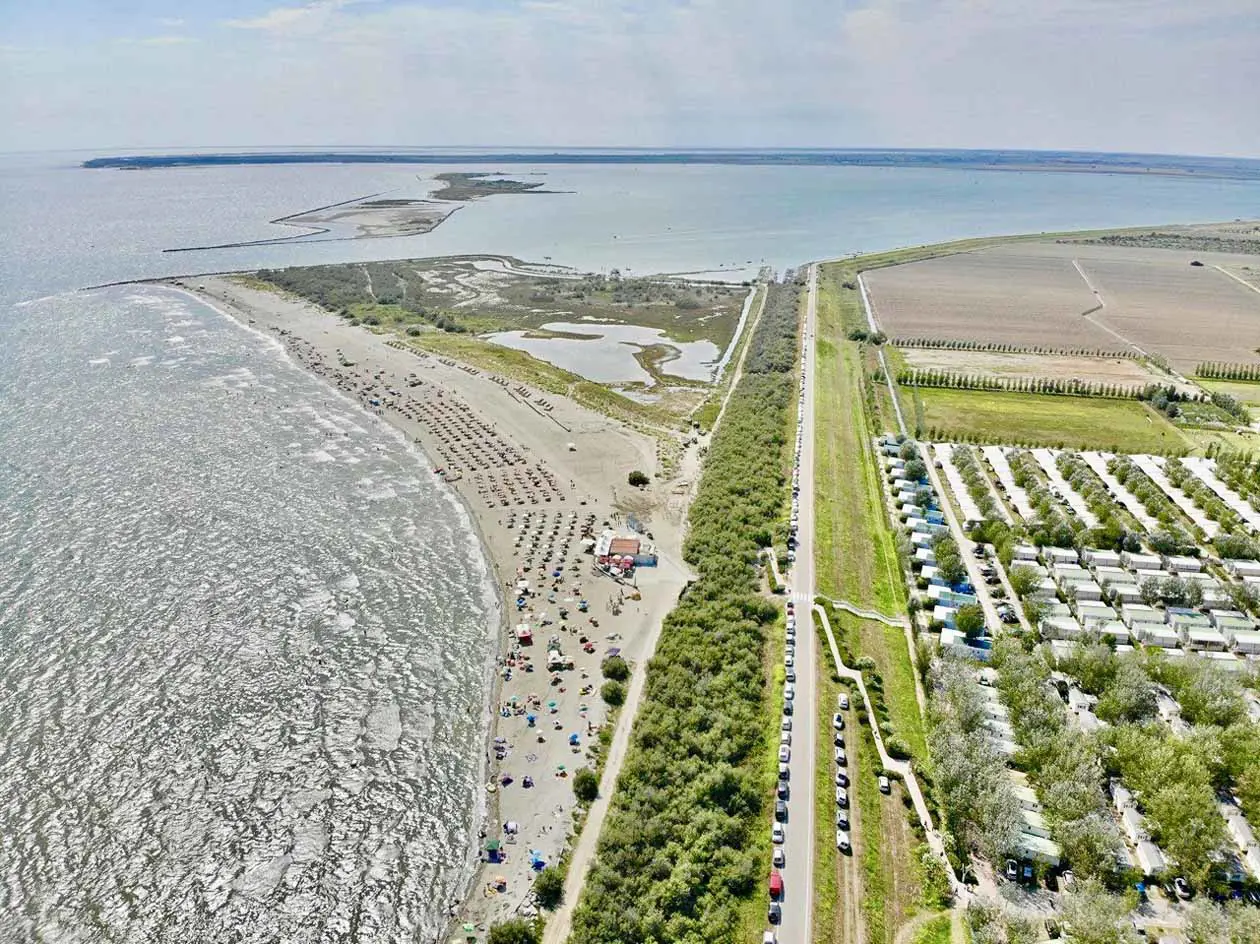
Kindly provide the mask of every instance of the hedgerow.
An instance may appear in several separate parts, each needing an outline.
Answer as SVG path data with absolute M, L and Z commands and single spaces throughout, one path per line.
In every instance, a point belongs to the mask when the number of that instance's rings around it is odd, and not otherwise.
M 741 903 L 761 887 L 766 845 L 753 837 L 766 826 L 762 809 L 767 797 L 762 779 L 770 725 L 763 659 L 767 627 L 777 619 L 779 610 L 756 592 L 757 533 L 774 528 L 782 512 L 786 489 L 788 412 L 794 393 L 798 346 L 798 302 L 796 285 L 772 286 L 765 310 L 752 337 L 744 372 L 715 435 L 690 517 L 684 556 L 697 575 L 663 625 L 656 653 L 648 665 L 645 694 L 593 866 L 574 917 L 572 940 L 581 944 L 736 941 Z

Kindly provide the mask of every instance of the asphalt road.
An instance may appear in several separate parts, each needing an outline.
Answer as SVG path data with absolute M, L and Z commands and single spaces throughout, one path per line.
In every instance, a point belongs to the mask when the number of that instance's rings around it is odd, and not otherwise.
M 790 771 L 789 819 L 786 825 L 783 913 L 777 939 L 784 944 L 808 944 L 813 938 L 813 855 L 815 828 L 815 755 L 817 711 L 815 676 L 818 654 L 812 619 L 815 579 L 813 555 L 814 510 L 814 383 L 817 266 L 810 266 L 803 346 L 804 399 L 799 484 L 798 555 L 788 578 L 797 618 L 796 675 Z

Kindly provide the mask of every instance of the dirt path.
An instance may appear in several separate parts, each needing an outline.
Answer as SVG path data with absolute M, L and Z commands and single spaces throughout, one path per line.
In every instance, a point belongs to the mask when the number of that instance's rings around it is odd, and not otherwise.
M 585 822 L 570 856 L 562 903 L 547 921 L 543 937 L 544 944 L 563 944 L 571 933 L 573 913 L 594 859 L 597 844 L 624 760 L 645 687 L 648 663 L 658 643 L 663 620 L 673 606 L 675 599 L 663 600 L 652 615 L 652 627 L 644 649 L 644 656 L 632 677 L 626 699 L 619 715 L 600 783 L 599 795 L 589 808 Z M 741 378 L 749 345 L 745 343 L 710 436 L 718 429 L 730 398 Z M 759 322 L 764 305 L 764 296 L 762 304 L 746 327 L 750 337 Z M 693 495 L 700 479 L 698 473 L 690 478 L 689 495 Z

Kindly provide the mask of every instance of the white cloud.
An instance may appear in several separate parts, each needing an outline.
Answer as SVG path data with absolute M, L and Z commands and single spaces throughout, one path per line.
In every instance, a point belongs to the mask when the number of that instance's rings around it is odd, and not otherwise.
M 224 25 L 234 28 L 269 32 L 286 33 L 297 31 L 315 32 L 323 29 L 332 23 L 334 13 L 341 8 L 363 0 L 314 0 L 301 6 L 275 8 L 258 17 L 226 20 Z

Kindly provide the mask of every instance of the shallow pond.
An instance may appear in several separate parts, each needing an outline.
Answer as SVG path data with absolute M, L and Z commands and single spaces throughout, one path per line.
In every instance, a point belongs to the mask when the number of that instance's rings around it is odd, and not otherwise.
M 542 360 L 596 382 L 605 383 L 641 382 L 651 387 L 656 382 L 634 357 L 637 352 L 652 345 L 664 345 L 677 354 L 658 363 L 660 372 L 690 380 L 712 381 L 722 353 L 712 341 L 680 342 L 669 338 L 659 329 L 617 324 L 556 322 L 543 325 L 543 330 L 583 335 L 585 337 L 537 337 L 520 330 L 489 335 L 487 340 L 528 353 Z

